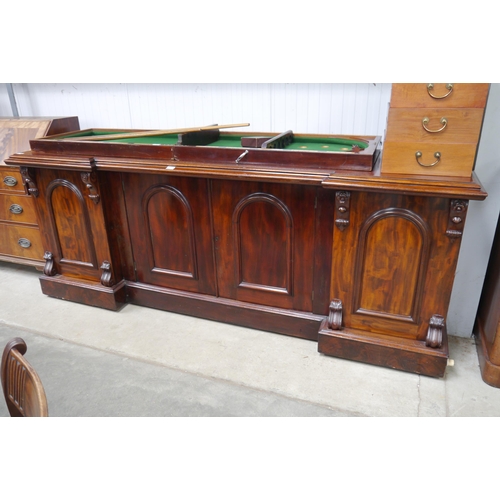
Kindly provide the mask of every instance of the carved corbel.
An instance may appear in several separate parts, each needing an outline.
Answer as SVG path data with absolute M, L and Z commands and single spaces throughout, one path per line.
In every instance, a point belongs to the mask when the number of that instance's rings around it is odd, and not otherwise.
M 434 348 L 438 348 L 442 346 L 444 329 L 445 324 L 445 320 L 443 316 L 435 314 L 430 318 L 427 334 L 425 341 L 426 346 Z
M 21 167 L 20 172 L 23 178 L 23 181 L 27 189 L 28 194 L 29 194 L 35 197 L 38 197 L 39 193 L 39 191 L 33 179 L 34 175 L 33 172 L 26 167 Z
M 339 230 L 343 231 L 349 224 L 349 220 L 350 214 L 349 210 L 350 208 L 350 197 L 351 193 L 346 191 L 337 191 L 335 194 L 335 223 Z
M 87 188 L 90 192 L 87 196 L 95 203 L 93 204 L 98 204 L 100 200 L 100 196 L 95 186 L 96 180 L 96 176 L 95 172 L 91 171 L 92 172 L 87 172 L 81 173 L 81 177 Z
M 328 324 L 328 328 L 332 330 L 340 330 L 342 326 L 342 301 L 338 299 L 333 299 L 330 304 L 329 309 Z
M 54 258 L 52 253 L 48 251 L 45 251 L 44 255 L 43 259 L 44 258 L 46 262 L 44 267 L 43 272 L 46 276 L 53 276 L 57 273 L 54 267 Z
M 451 238 L 457 238 L 462 236 L 467 212 L 468 204 L 468 200 L 461 200 L 453 199 L 450 203 L 450 209 L 448 221 L 448 225 L 446 235 Z
M 110 262 L 104 260 L 100 268 L 102 272 L 100 281 L 103 286 L 110 287 L 114 285 L 112 278 L 111 266 Z

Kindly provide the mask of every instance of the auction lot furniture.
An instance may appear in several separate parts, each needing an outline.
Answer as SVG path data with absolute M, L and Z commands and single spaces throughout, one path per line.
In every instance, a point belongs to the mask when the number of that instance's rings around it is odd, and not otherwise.
M 484 285 L 477 316 L 475 332 L 476 338 L 476 344 L 482 377 L 485 382 L 492 386 L 500 388 L 500 217 L 499 219 L 492 248 Z
M 60 118 L 38 118 L 32 117 L 12 118 L 0 118 L 0 260 L 43 267 L 43 247 L 34 204 L 32 198 L 27 194 L 21 172 L 6 165 L 3 161 L 14 153 L 22 152 L 29 148 L 29 140 L 36 138 L 72 131 L 79 129 L 78 117 Z
M 11 156 L 7 163 L 25 169 L 28 188 L 35 201 L 42 228 L 45 265 L 40 286 L 47 295 L 114 310 L 131 303 L 242 325 L 317 341 L 320 353 L 438 377 L 443 376 L 449 355 L 445 322 L 469 199 L 482 200 L 487 196 L 473 171 L 475 154 L 456 172 L 449 166 L 440 174 L 440 165 L 449 165 L 444 146 L 437 166 L 421 167 L 426 137 L 397 149 L 409 151 L 395 163 L 405 166 L 404 172 L 393 172 L 391 148 L 381 156 L 380 137 L 355 137 L 277 133 L 240 133 L 220 131 L 222 127 L 212 126 L 194 130 L 158 131 L 90 130 L 31 141 L 31 151 Z M 458 106 L 484 109 L 489 86 L 481 84 L 456 84 L 449 96 L 454 96 L 449 108 Z M 454 142 L 448 137 L 457 131 L 456 119 L 446 111 L 447 123 L 442 145 Z M 416 99 L 435 103 L 426 83 Z M 388 139 L 405 144 L 407 139 L 388 132 Z M 476 146 L 481 123 L 474 121 Z M 431 111 L 425 108 L 417 126 Z M 470 97 L 456 101 L 462 92 Z M 437 91 L 445 84 L 435 84 Z

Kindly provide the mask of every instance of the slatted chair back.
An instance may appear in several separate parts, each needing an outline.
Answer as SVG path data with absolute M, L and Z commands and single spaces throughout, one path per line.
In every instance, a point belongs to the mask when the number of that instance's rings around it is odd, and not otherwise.
M 26 342 L 20 338 L 14 338 L 8 342 L 4 349 L 1 364 L 1 379 L 3 391 L 9 412 L 12 417 L 48 417 L 48 408 L 45 391 L 41 381 L 37 373 L 24 357 L 27 350 Z

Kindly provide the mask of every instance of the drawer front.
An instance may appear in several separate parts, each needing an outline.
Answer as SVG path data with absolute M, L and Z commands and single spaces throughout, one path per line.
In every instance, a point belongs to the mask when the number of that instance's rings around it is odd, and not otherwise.
M 452 143 L 457 144 L 463 143 L 474 144 L 478 143 L 484 111 L 482 108 L 429 108 L 425 109 L 417 108 L 393 108 L 389 112 L 386 137 L 386 141 L 411 142 L 420 142 L 434 144 Z
M 447 176 L 469 178 L 474 164 L 477 147 L 477 144 L 441 144 L 437 145 L 420 143 L 386 142 L 384 146 L 382 162 L 382 169 L 384 173 L 432 176 Z M 431 165 L 435 163 L 435 166 L 421 166 L 417 161 L 416 152 L 419 151 L 423 154 L 419 159 L 420 163 L 424 165 Z M 436 152 L 440 153 L 440 159 L 437 163 L 437 158 L 434 156 Z
M 433 108 L 440 107 L 451 108 L 449 107 L 468 108 L 484 108 L 486 104 L 489 88 L 489 84 L 477 84 L 455 83 L 451 91 L 442 83 L 433 84 L 434 88 L 429 91 L 427 83 L 413 83 L 409 84 L 392 84 L 391 107 L 428 107 Z M 434 95 L 442 98 L 433 98 L 430 94 Z
M 0 168 L 0 191 L 19 192 L 24 193 L 25 191 L 21 175 L 19 170 L 10 168 Z
M 0 223 L 0 254 L 25 258 L 43 260 L 44 253 L 39 228 L 21 226 L 10 224 L 4 224 Z
M 28 224 L 37 224 L 36 214 L 33 199 L 28 196 L 16 195 L 10 195 L 0 195 L 0 221 L 20 222 Z

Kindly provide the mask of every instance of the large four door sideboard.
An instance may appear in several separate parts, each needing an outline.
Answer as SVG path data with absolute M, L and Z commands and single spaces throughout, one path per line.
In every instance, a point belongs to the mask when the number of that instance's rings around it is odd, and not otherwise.
M 91 129 L 31 141 L 31 150 L 8 158 L 8 165 L 22 168 L 43 229 L 44 271 L 40 279 L 43 294 L 116 311 L 130 303 L 266 330 L 316 341 L 320 353 L 436 377 L 444 376 L 449 355 L 445 322 L 469 200 L 483 200 L 487 195 L 473 171 L 475 154 L 456 173 L 446 154 L 460 140 L 451 136 L 464 128 L 464 110 L 475 110 L 474 132 L 465 135 L 469 151 L 477 147 L 481 123 L 476 117 L 484 111 L 489 85 L 457 84 L 445 99 L 462 112 L 448 115 L 440 160 L 434 166 L 422 166 L 429 142 L 433 153 L 440 143 L 424 134 L 415 142 L 388 130 L 388 141 L 399 145 L 382 151 L 380 137 L 296 134 L 291 131 L 271 133 L 228 132 L 216 126 L 176 131 L 139 131 Z M 433 110 L 434 92 L 450 90 L 444 84 L 393 87 L 393 95 L 410 94 L 412 108 L 428 107 L 406 126 L 416 130 Z

